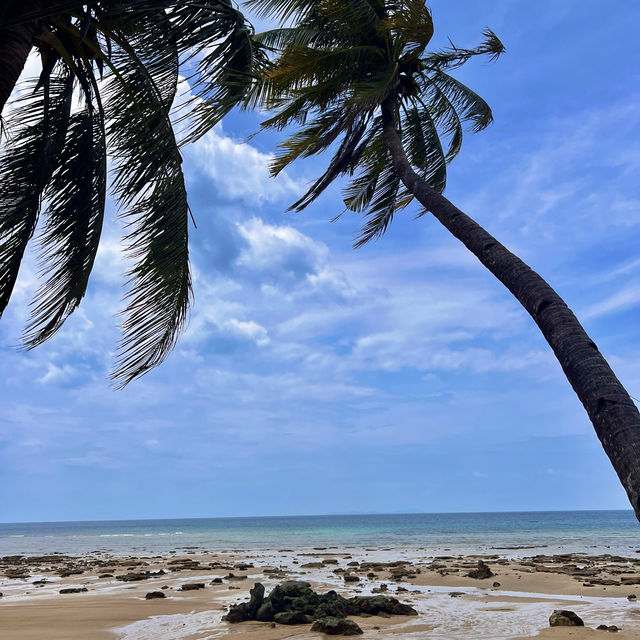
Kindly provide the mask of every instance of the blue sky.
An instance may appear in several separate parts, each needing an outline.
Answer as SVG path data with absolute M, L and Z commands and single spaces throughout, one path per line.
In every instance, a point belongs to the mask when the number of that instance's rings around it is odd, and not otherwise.
M 16 349 L 38 275 L 33 252 L 26 262 L 13 300 L 0 325 L 0 521 L 13 521 L 331 513 L 627 508 L 626 499 L 585 414 L 533 322 L 496 280 L 431 218 L 402 213 L 383 239 L 355 252 L 350 247 L 361 221 L 350 213 L 331 225 L 329 220 L 342 210 L 339 184 L 302 214 L 285 213 L 286 207 L 325 164 L 323 158 L 304 161 L 276 180 L 267 177 L 266 166 L 279 138 L 271 133 L 241 142 L 257 128 L 258 114 L 233 114 L 218 128 L 184 153 L 190 199 L 198 227 L 192 234 L 195 299 L 188 328 L 167 363 L 122 391 L 111 390 L 107 378 L 117 340 L 125 264 L 119 249 L 120 226 L 112 212 L 90 287 L 82 307 L 51 342 L 27 354 Z M 503 39 L 508 52 L 495 64 L 475 60 L 456 74 L 491 103 L 496 121 L 488 131 L 466 138 L 462 153 L 450 168 L 447 196 L 547 278 L 576 312 L 631 394 L 640 397 L 639 275 L 640 207 L 640 52 L 636 44 L 640 5 L 630 0 L 607 4 L 568 0 L 542 5 L 518 0 L 490 3 L 432 1 L 437 44 L 474 45 L 487 25 Z

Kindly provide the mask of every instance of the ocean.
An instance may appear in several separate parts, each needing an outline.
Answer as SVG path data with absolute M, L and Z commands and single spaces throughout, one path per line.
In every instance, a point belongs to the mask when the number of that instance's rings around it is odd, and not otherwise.
M 410 550 L 434 555 L 455 554 L 498 554 L 513 557 L 538 553 L 580 552 L 592 555 L 603 553 L 634 556 L 640 552 L 640 525 L 631 511 L 572 511 L 479 513 L 349 515 L 179 519 L 28 523 L 0 523 L 0 555 L 24 554 L 33 555 L 52 553 L 80 554 L 100 551 L 120 555 L 150 555 L 193 550 L 217 552 L 316 548 Z

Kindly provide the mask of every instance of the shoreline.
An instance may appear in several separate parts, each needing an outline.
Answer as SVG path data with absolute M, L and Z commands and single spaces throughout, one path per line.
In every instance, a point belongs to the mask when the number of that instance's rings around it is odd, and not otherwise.
M 300 552 L 311 546 L 333 547 L 358 553 L 365 548 L 388 548 L 397 554 L 406 551 L 430 555 L 506 554 L 514 556 L 541 553 L 585 552 L 595 554 L 606 552 L 633 556 L 640 547 L 640 530 L 632 512 L 627 511 L 529 512 L 438 514 L 400 514 L 202 518 L 158 520 L 122 520 L 110 521 L 0 524 L 0 555 L 17 554 L 45 554 L 54 550 L 71 554 L 92 553 L 99 550 L 120 555 L 154 555 L 193 549 L 221 554 L 231 551 L 237 553 L 260 553 L 285 548 Z
M 269 590 L 285 580 L 307 580 L 319 593 L 333 589 L 346 597 L 383 593 L 417 608 L 418 618 L 354 618 L 364 631 L 363 638 L 506 639 L 587 637 L 600 624 L 619 626 L 618 638 L 640 638 L 640 557 L 574 554 L 509 557 L 499 554 L 433 556 L 423 551 L 384 548 L 348 549 L 310 547 L 305 549 L 222 553 L 192 549 L 152 556 L 119 555 L 100 553 L 77 555 L 49 554 L 39 557 L 0 557 L 0 614 L 4 640 L 87 640 L 194 640 L 232 637 L 277 640 L 281 638 L 322 638 L 322 634 L 310 633 L 310 625 L 276 625 L 276 629 L 257 622 L 228 623 L 221 620 L 229 605 L 247 600 L 249 589 L 259 581 Z M 554 609 L 571 609 L 584 618 L 586 628 L 549 628 L 548 618 Z M 493 575 L 482 578 L 468 577 L 482 560 Z M 144 600 L 149 591 L 162 591 L 166 597 Z M 182 591 L 184 584 L 203 584 L 204 588 Z M 59 593 L 63 589 L 87 589 L 76 593 Z M 528 551 L 514 548 L 502 551 Z

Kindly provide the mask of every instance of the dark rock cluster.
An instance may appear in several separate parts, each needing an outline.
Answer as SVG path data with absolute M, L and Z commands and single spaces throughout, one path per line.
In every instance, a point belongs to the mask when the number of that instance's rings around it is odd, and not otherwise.
M 362 632 L 356 623 L 345 619 L 350 615 L 418 615 L 416 610 L 394 598 L 380 595 L 345 598 L 332 590 L 321 595 L 313 591 L 308 582 L 298 581 L 286 581 L 274 587 L 269 596 L 265 598 L 265 587 L 259 582 L 250 590 L 250 601 L 231 606 L 229 611 L 223 619 L 231 623 L 254 620 L 290 625 L 315 623 L 312 630 L 321 631 L 330 635 L 354 635 Z
M 354 635 L 359 635 L 363 633 L 362 629 L 354 621 L 343 618 L 338 618 L 330 616 L 316 620 L 311 628 L 311 631 L 316 632 L 324 633 L 328 635 L 341 635 L 345 636 Z
M 550 626 L 584 626 L 584 622 L 575 612 L 568 610 L 554 610 L 549 619 Z
M 487 564 L 481 560 L 478 560 L 477 568 L 471 571 L 467 575 L 468 577 L 476 579 L 486 579 L 494 576 L 495 575 L 491 570 Z
M 165 575 L 166 573 L 163 569 L 159 569 L 161 570 L 155 571 L 131 572 L 126 574 L 116 575 L 115 578 L 116 580 L 124 582 L 131 582 L 145 580 L 154 577 Z

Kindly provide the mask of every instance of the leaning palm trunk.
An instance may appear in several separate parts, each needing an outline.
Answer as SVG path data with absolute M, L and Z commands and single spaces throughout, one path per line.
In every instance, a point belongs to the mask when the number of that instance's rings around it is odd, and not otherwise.
M 474 221 L 432 187 L 412 169 L 394 124 L 394 105 L 387 102 L 382 107 L 385 141 L 396 172 L 405 186 L 427 210 L 473 253 L 488 270 L 516 297 L 538 326 L 560 363 L 567 378 L 585 408 L 600 441 L 623 485 L 639 521 L 640 514 L 640 412 L 596 346 L 567 305 L 545 280 Z
M 456 237 L 513 293 L 538 325 L 583 404 L 640 520 L 640 414 L 630 397 L 567 305 L 540 276 L 440 194 L 446 186 L 446 167 L 461 149 L 464 121 L 477 133 L 492 123 L 491 108 L 480 96 L 448 73 L 474 57 L 486 56 L 495 61 L 506 49 L 493 31 L 485 29 L 483 42 L 472 50 L 458 47 L 427 51 L 434 32 L 433 17 L 424 0 L 345 0 L 310 3 L 299 0 L 247 0 L 259 13 L 279 19 L 285 26 L 260 35 L 262 42 L 281 51 L 252 99 L 277 112 L 261 126 L 278 129 L 297 124 L 296 133 L 283 142 L 271 168 L 275 175 L 296 159 L 316 155 L 333 146 L 335 150 L 325 172 L 291 208 L 300 211 L 310 204 L 339 176 L 351 177 L 342 195 L 348 210 L 365 214 L 367 220 L 354 246 L 359 246 L 385 233 L 396 212 L 405 207 L 414 197 Z M 294 30 L 286 27 L 292 16 L 298 21 Z
M 7 27 L 0 28 L 0 114 L 13 90 L 23 69 L 29 54 L 34 44 L 34 38 L 40 26 L 38 21 L 31 21 Z M 4 17 L 8 19 L 31 13 L 42 6 L 42 0 L 24 0 L 20 3 L 12 3 Z

